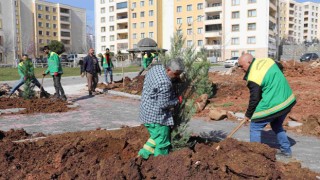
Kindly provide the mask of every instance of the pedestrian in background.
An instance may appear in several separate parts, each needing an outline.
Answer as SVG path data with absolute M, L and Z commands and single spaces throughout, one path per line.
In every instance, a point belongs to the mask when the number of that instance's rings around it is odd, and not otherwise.
M 139 152 L 138 155 L 145 159 L 148 159 L 150 155 L 158 156 L 159 155 L 166 155 L 169 153 L 169 149 L 171 145 L 170 138 L 170 126 L 174 125 L 171 109 L 177 105 L 182 103 L 182 96 L 178 97 L 173 90 L 172 85 L 172 80 L 179 78 L 180 74 L 184 71 L 184 65 L 182 60 L 178 58 L 171 61 L 165 67 L 160 64 L 152 67 L 147 74 L 144 82 L 142 95 L 140 107 L 140 120 L 148 130 L 150 137 L 143 147 Z
M 280 150 L 277 154 L 284 157 L 291 157 L 292 155 L 291 146 L 285 131 L 283 128 L 283 123 L 287 115 L 295 104 L 296 103 L 296 99 L 288 82 L 275 61 L 269 58 L 256 59 L 250 54 L 244 54 L 239 59 L 239 65 L 246 73 L 243 79 L 247 81 L 247 86 L 250 91 L 250 98 L 248 107 L 244 117 L 247 121 L 251 120 L 250 125 L 250 142 L 261 142 L 261 132 L 266 125 L 270 123 L 272 129 L 275 133 L 279 144 L 280 144 Z
M 106 50 L 106 52 L 103 56 L 101 62 L 101 66 L 103 67 L 104 71 L 105 84 L 107 85 L 109 84 L 108 77 L 108 73 L 110 76 L 110 83 L 114 84 L 113 78 L 113 74 L 112 70 L 114 66 L 112 62 L 112 57 L 108 47 Z
M 57 53 L 49 50 L 51 49 L 47 46 L 45 46 L 43 47 L 43 51 L 47 56 L 48 66 L 47 70 L 43 73 L 44 76 L 50 73 L 50 74 L 53 78 L 54 85 L 55 91 L 54 97 L 62 100 L 65 101 L 67 100 L 67 96 L 66 98 L 65 93 L 61 83 L 61 77 L 63 73 L 62 67 L 61 65 L 61 61 Z
M 101 70 L 98 62 L 98 58 L 95 56 L 95 52 L 93 48 L 90 48 L 88 54 L 84 59 L 83 65 L 82 68 L 83 68 L 81 72 L 82 72 L 81 77 L 84 77 L 86 74 L 88 87 L 89 96 L 93 96 L 92 92 L 95 92 L 96 86 L 97 88 L 98 78 L 98 73 L 101 77 Z

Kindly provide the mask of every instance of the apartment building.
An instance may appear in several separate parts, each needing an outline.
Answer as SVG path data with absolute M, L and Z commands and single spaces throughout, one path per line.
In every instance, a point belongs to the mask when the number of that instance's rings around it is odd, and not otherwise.
M 170 37 L 172 37 L 174 29 L 173 18 L 173 2 L 165 0 L 116 0 L 118 1 L 110 0 L 95 0 L 95 15 L 96 43 L 97 52 L 104 52 L 107 47 L 113 52 L 117 52 L 120 50 L 126 50 L 130 48 L 135 48 L 140 40 L 144 38 L 150 38 L 156 41 L 159 48 L 170 48 Z
M 78 8 L 66 5 L 37 0 L 33 0 L 34 24 L 34 28 L 36 52 L 36 57 L 45 55 L 40 50 L 42 46 L 49 44 L 53 40 L 61 41 L 65 46 L 66 52 L 72 52 L 85 53 L 86 47 L 86 14 L 85 9 Z
M 20 58 L 21 54 L 26 53 L 31 57 L 40 57 L 44 55 L 39 49 L 53 40 L 61 41 L 66 46 L 66 53 L 71 52 L 76 52 L 83 53 L 86 48 L 86 13 L 84 9 L 76 8 L 71 6 L 43 1 L 37 0 L 0 0 L 0 63 L 11 64 L 16 64 L 16 59 Z
M 305 41 L 309 41 L 310 42 L 315 39 L 320 39 L 320 34 L 319 30 L 320 24 L 320 3 L 307 2 L 301 3 L 291 0 L 280 0 L 279 4 L 280 14 L 279 12 L 280 32 L 280 37 L 287 40 L 288 42 L 295 43 L 301 43 Z

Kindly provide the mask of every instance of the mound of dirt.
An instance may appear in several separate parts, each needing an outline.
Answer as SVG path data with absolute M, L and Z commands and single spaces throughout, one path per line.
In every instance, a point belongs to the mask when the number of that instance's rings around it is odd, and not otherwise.
M 212 145 L 206 144 L 196 144 L 193 149 L 185 148 L 181 150 L 171 153 L 167 156 L 152 157 L 146 161 L 136 157 L 139 149 L 141 148 L 148 137 L 148 133 L 144 127 L 140 126 L 135 128 L 124 128 L 120 130 L 112 131 L 96 131 L 69 133 L 51 136 L 36 142 L 28 142 L 14 143 L 10 141 L 0 141 L 0 179 L 249 179 L 315 179 L 317 174 L 301 167 L 298 163 L 285 165 L 275 160 L 275 151 L 264 144 L 239 142 L 233 139 L 229 139 L 220 143 L 220 150 L 215 150 L 216 143 Z
M 120 81 L 115 81 L 115 83 L 106 85 L 102 83 L 97 84 L 97 88 L 104 89 L 113 89 L 119 91 L 128 93 L 133 94 L 141 94 L 142 92 L 144 80 L 145 76 L 138 76 L 131 79 L 129 77 L 125 77 L 124 80 L 124 87 L 123 84 L 123 79 L 119 80 Z
M 38 99 L 40 98 L 28 99 L 26 100 L 22 98 L 6 98 L 2 97 L 4 98 L 0 98 L 0 109 L 22 108 L 27 108 L 23 111 L 19 112 L 24 114 L 24 113 L 28 114 L 33 113 L 40 113 L 38 112 L 44 113 L 65 112 L 71 109 L 67 107 L 68 103 L 64 101 L 55 99 Z
M 312 66 L 312 62 L 307 62 L 301 63 L 293 61 L 282 61 L 281 64 L 283 65 L 284 69 L 283 71 L 286 77 L 294 77 L 311 76 L 318 76 L 320 72 L 320 68 L 318 66 L 318 68 L 313 65 Z
M 28 138 L 31 135 L 29 134 L 24 130 L 22 129 L 16 129 L 18 130 L 11 129 L 11 130 L 6 132 L 2 131 L 0 131 L 0 142 L 1 140 L 4 141 L 12 141 L 24 139 Z

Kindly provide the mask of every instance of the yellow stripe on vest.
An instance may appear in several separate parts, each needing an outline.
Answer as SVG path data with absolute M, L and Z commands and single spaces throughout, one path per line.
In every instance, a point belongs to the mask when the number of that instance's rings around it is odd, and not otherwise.
M 153 139 L 149 138 L 147 142 L 151 143 L 152 145 L 156 146 L 156 143 Z
M 250 72 L 248 77 L 248 81 L 250 81 L 254 82 L 260 86 L 262 86 L 261 85 L 266 74 L 272 65 L 276 64 L 275 63 L 272 59 L 268 58 L 263 58 L 265 59 L 256 59 L 253 63 L 251 69 L 250 67 Z
M 259 117 L 263 117 L 265 115 L 269 114 L 273 112 L 275 112 L 282 109 L 287 106 L 291 104 L 290 103 L 295 99 L 295 96 L 292 94 L 287 100 L 280 104 L 274 107 L 263 111 L 257 112 L 254 113 L 252 117 L 252 119 L 259 118 Z
M 145 144 L 143 147 L 143 149 L 147 150 L 148 151 L 153 154 L 154 154 L 154 148 L 151 147 Z

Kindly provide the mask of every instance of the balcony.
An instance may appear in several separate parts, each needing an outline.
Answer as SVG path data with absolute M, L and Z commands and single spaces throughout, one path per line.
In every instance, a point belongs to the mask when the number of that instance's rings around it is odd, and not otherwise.
M 220 15 L 215 15 L 211 16 L 207 16 L 204 23 L 205 25 L 216 24 L 222 24 L 222 20 Z
M 117 14 L 117 23 L 127 23 L 128 21 L 128 14 L 126 13 L 119 13 L 121 14 Z
M 206 37 L 221 37 L 222 33 L 221 30 L 212 30 L 210 31 L 206 31 L 204 35 Z
M 275 2 L 271 1 L 270 1 L 270 8 L 274 10 L 278 9 L 276 7 L 276 2 L 274 1 Z
M 117 29 L 117 33 L 129 33 L 129 30 L 127 29 Z
M 204 13 L 213 12 L 221 12 L 222 10 L 222 2 L 218 2 L 218 3 L 213 1 L 209 2 L 208 0 L 207 3 L 207 4 L 204 10 L 206 12 Z

